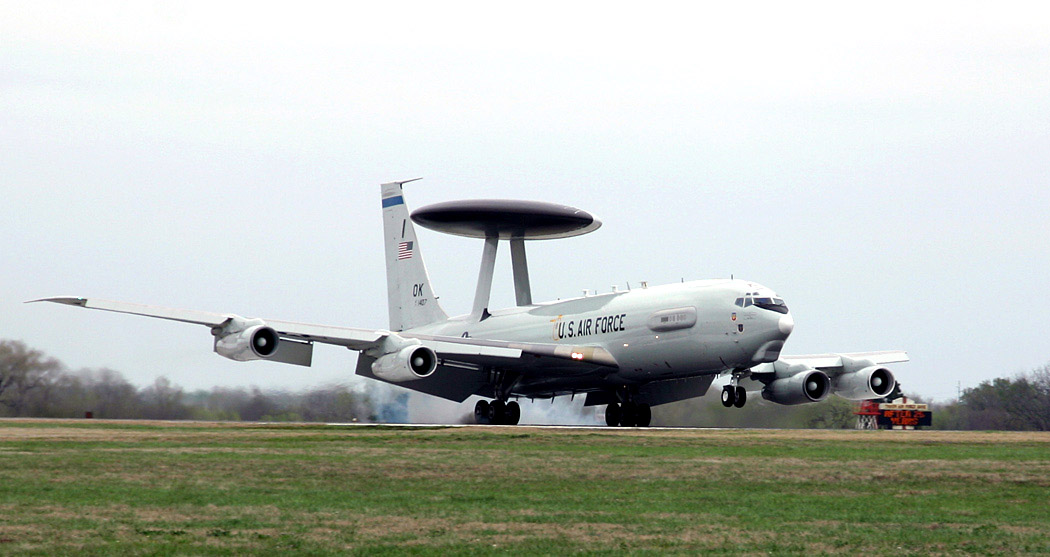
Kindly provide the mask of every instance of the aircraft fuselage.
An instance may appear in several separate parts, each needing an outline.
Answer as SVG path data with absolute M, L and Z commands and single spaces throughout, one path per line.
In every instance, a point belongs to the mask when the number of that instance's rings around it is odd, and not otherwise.
M 752 305 L 737 305 L 739 300 L 777 298 L 771 290 L 760 285 L 742 280 L 704 280 L 614 292 L 494 311 L 485 319 L 477 321 L 468 315 L 453 317 L 447 321 L 405 331 L 411 333 L 523 342 L 554 343 L 570 346 L 601 346 L 615 358 L 619 368 L 601 376 L 602 383 L 630 384 L 715 373 L 736 369 L 745 369 L 760 363 L 775 361 L 794 324 L 785 305 L 778 312 Z M 593 375 L 593 368 L 581 366 L 575 371 L 571 368 L 560 373 L 566 379 L 577 376 L 573 384 L 580 384 L 578 375 Z

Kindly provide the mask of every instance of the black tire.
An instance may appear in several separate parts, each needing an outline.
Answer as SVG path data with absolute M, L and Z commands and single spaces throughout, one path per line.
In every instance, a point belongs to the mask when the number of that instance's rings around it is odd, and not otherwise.
M 508 425 L 517 425 L 520 419 L 521 412 L 519 404 L 515 401 L 511 401 L 506 404 L 505 411 L 505 423 Z
M 735 391 L 732 386 L 727 385 L 723 389 L 721 397 L 721 401 L 723 406 L 728 408 L 734 405 L 736 397 L 735 395 Z
M 504 402 L 496 400 L 489 404 L 489 415 L 490 423 L 496 425 L 503 425 L 506 414 L 506 406 Z
M 737 408 L 741 408 L 745 405 L 747 398 L 746 389 L 741 386 L 736 386 L 734 406 Z
M 606 413 L 606 422 L 609 427 L 616 427 L 620 425 L 620 423 L 622 412 L 619 404 L 615 403 L 611 403 L 607 406 Z
M 638 427 L 649 427 L 652 415 L 651 412 L 651 407 L 647 404 L 637 404 L 636 418 L 635 422 Z
M 635 427 L 637 424 L 637 406 L 630 403 L 624 403 L 622 406 L 622 414 L 620 420 L 620 425 L 623 427 Z
M 474 411 L 476 424 L 487 424 L 491 423 L 489 418 L 490 406 L 489 402 L 486 400 L 479 400 L 476 404 Z

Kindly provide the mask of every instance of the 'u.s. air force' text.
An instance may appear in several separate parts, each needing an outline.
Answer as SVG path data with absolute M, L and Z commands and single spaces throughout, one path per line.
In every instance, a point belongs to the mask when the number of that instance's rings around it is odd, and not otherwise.
M 553 327 L 553 336 L 554 340 L 617 332 L 625 330 L 625 320 L 626 314 L 621 314 L 585 319 L 565 321 L 558 320 Z

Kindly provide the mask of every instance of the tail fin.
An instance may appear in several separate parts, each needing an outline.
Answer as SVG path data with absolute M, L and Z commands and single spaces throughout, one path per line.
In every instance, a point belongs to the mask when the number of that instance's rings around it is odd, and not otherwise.
M 402 186 L 405 182 L 394 182 L 381 185 L 390 326 L 391 331 L 400 331 L 444 320 L 449 318 L 438 303 L 432 289 L 415 232 L 404 200 Z

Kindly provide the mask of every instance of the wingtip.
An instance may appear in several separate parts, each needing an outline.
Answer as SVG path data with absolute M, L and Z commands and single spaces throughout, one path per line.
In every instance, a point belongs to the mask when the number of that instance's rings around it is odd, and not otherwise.
M 85 307 L 88 299 L 81 297 L 67 296 L 65 297 L 55 297 L 32 300 L 24 302 L 25 303 L 50 302 L 55 303 Z

